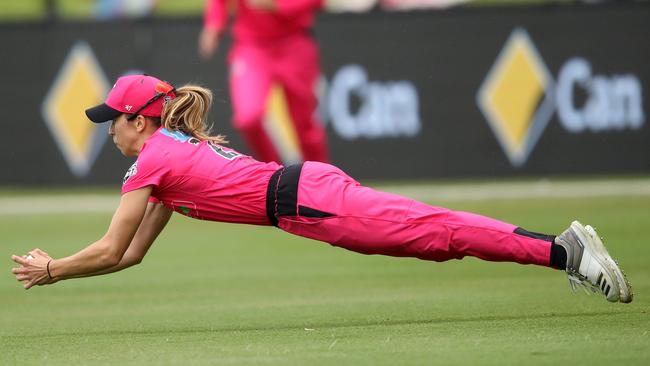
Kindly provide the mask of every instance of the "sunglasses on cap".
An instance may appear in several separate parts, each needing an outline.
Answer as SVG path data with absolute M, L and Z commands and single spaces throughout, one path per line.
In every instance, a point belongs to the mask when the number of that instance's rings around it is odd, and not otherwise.
M 166 95 L 170 93 L 175 91 L 175 88 L 171 85 L 162 81 L 157 84 L 155 88 L 157 93 L 133 113 L 127 116 L 127 120 L 130 121 L 134 120 L 141 111 L 165 95 L 165 102 L 166 102 L 172 99 Z

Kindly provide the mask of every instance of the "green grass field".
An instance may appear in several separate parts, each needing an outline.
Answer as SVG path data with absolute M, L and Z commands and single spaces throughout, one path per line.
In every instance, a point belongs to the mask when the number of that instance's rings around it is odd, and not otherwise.
M 11 275 L 9 257 L 37 246 L 58 257 L 70 254 L 103 234 L 111 214 L 0 215 L 4 275 L 0 277 L 0 365 L 193 365 L 197 364 L 352 365 L 483 365 L 560 364 L 583 365 L 650 365 L 650 195 L 587 199 L 547 199 L 463 202 L 442 202 L 446 207 L 482 213 L 541 232 L 559 232 L 575 217 L 594 225 L 605 238 L 611 253 L 618 258 L 635 288 L 636 298 L 630 305 L 608 303 L 598 295 L 572 294 L 563 273 L 539 267 L 483 262 L 472 258 L 444 263 L 361 255 L 286 234 L 276 229 L 194 221 L 176 215 L 140 266 L 110 276 L 73 280 L 24 291 Z

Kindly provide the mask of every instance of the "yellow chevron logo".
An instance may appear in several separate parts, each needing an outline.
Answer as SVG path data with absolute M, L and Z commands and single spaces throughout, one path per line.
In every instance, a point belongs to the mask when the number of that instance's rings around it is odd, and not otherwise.
M 481 110 L 511 163 L 515 166 L 520 166 L 525 163 L 549 121 L 554 108 L 554 104 L 552 95 L 554 82 L 547 68 L 526 31 L 522 27 L 513 31 L 481 86 L 477 96 L 477 102 Z
M 102 102 L 110 86 L 89 45 L 84 42 L 78 42 L 72 47 L 61 68 L 42 105 L 42 115 L 72 173 L 78 177 L 86 176 L 90 170 L 106 139 L 107 135 L 108 124 L 95 124 L 90 122 L 85 115 L 84 110 Z
M 282 161 L 286 164 L 296 163 L 302 161 L 302 155 L 297 136 L 284 91 L 279 84 L 273 83 L 269 91 L 266 102 L 265 116 L 262 124 L 279 154 Z

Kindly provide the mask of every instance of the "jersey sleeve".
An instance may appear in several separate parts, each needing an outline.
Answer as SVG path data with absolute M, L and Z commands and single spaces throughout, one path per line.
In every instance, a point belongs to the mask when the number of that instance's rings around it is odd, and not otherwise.
M 210 29 L 215 30 L 219 32 L 223 30 L 226 26 L 228 18 L 228 11 L 226 5 L 226 0 L 206 0 L 204 16 L 204 29 Z
M 141 153 L 137 160 L 128 170 L 123 180 L 122 190 L 122 194 L 150 185 L 157 187 L 159 186 L 162 180 L 169 170 L 164 161 L 164 159 L 161 159 L 153 154 L 149 154 Z

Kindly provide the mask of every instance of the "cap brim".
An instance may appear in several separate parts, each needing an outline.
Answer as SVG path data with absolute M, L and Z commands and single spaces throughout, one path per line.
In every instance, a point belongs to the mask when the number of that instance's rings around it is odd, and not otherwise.
M 123 113 L 114 109 L 103 103 L 95 107 L 87 109 L 85 111 L 86 116 L 93 122 L 97 123 L 101 123 L 116 119 L 118 117 Z

